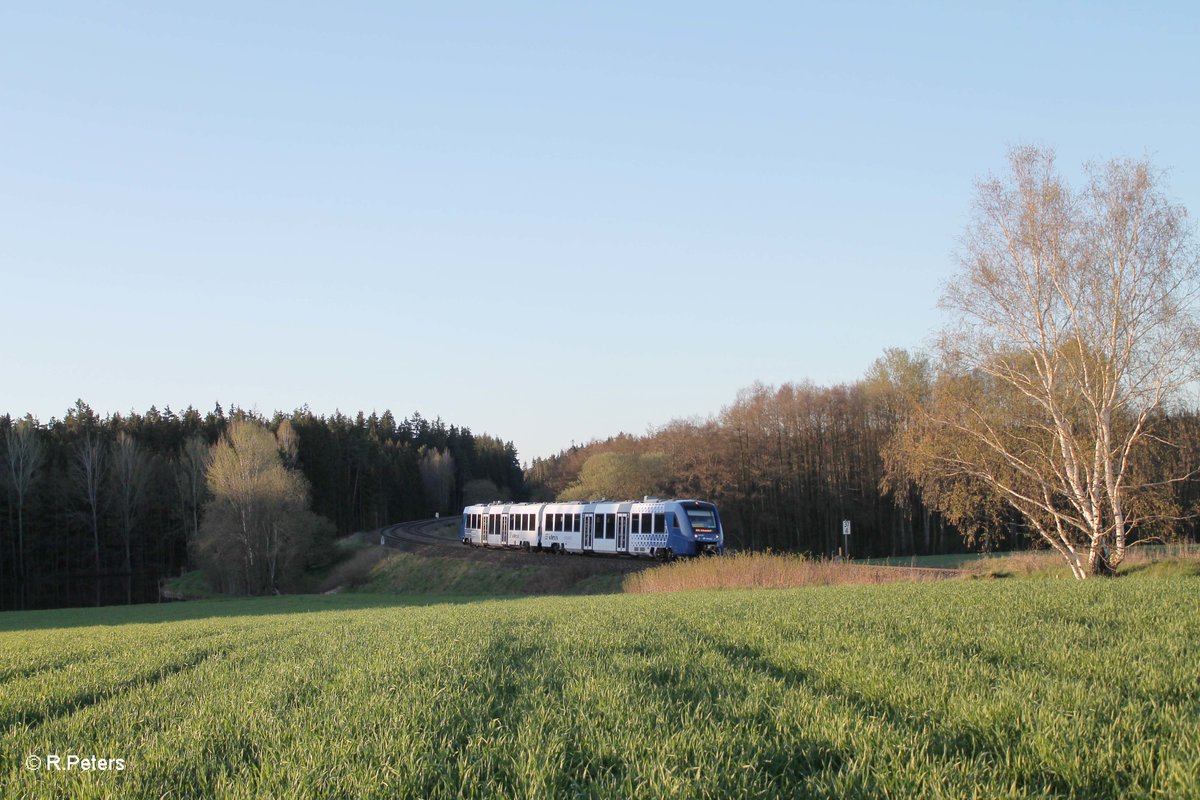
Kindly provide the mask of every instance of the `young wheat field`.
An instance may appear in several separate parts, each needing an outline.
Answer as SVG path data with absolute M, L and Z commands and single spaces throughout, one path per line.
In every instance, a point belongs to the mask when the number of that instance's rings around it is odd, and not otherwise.
M 0 615 L 0 797 L 632 797 L 1192 797 L 1200 795 L 1200 579 L 1189 576 L 1133 576 L 1080 583 L 1058 580 L 971 581 L 419 603 L 375 596 L 292 597 L 111 609 Z M 121 760 L 121 770 L 54 769 L 71 757 Z

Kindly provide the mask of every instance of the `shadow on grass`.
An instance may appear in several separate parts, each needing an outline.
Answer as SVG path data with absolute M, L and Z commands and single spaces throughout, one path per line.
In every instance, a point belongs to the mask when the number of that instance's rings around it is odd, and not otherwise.
M 1001 765 L 1009 763 L 1015 744 L 1031 733 L 1016 721 L 992 722 L 988 727 L 933 714 L 929 708 L 913 709 L 883 697 L 872 696 L 826 674 L 817 676 L 800 667 L 779 664 L 758 648 L 705 636 L 712 650 L 720 653 L 734 670 L 746 670 L 780 682 L 791 690 L 829 697 L 844 703 L 863 719 L 878 719 L 897 731 L 906 731 L 929 744 L 929 754 L 947 763 Z M 1063 775 L 1051 764 L 1029 765 L 996 772 L 996 786 L 1009 781 L 1031 796 L 1118 797 L 1138 789 L 1128 774 L 1086 774 L 1073 778 Z M 865 796 L 883 796 L 883 788 L 868 781 L 864 786 Z M 1000 665 L 1008 667 L 1024 662 L 1012 660 Z M 809 768 L 826 764 L 805 764 Z M 841 752 L 843 760 L 851 755 Z
M 220 618 L 232 618 L 347 611 L 375 608 L 422 607 L 451 604 L 458 605 L 521 598 L 517 595 L 474 596 L 413 596 L 355 593 L 331 595 L 286 595 L 269 597 L 229 598 L 119 606 L 11 612 L 0 613 L 0 632 L 8 632 L 144 624 L 154 624 Z

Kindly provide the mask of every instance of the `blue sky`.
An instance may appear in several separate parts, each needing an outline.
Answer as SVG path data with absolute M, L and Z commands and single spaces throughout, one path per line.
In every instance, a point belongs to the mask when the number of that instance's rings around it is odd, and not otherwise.
M 513 3 L 190 3 L 7 4 L 0 14 L 0 320 L 4 344 L 0 412 L 61 417 L 79 396 L 101 412 L 229 405 L 260 409 L 419 412 L 513 440 L 523 460 L 591 439 L 718 411 L 753 381 L 853 382 L 886 347 L 920 347 L 938 324 L 937 296 L 949 278 L 976 177 L 1002 168 L 1007 147 L 1025 142 L 1055 147 L 1068 173 L 1086 160 L 1146 155 L 1169 172 L 1172 196 L 1200 214 L 1200 12 L 1194 4 L 1087 4 Z

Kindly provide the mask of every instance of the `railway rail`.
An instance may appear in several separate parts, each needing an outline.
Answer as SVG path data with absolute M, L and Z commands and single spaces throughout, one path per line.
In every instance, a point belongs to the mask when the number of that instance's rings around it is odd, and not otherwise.
M 408 545 L 430 545 L 451 548 L 457 552 L 463 549 L 455 528 L 450 535 L 435 533 L 437 529 L 445 529 L 454 518 L 443 517 L 412 521 L 385 526 L 379 530 L 382 545 L 399 549 Z M 908 573 L 915 577 L 951 579 L 964 576 L 966 572 L 960 569 L 901 565 L 885 565 L 850 562 L 879 571 Z M 506 548 L 502 550 L 491 550 L 512 555 L 525 555 L 520 550 Z M 627 556 L 613 556 L 613 558 L 625 562 L 631 561 Z M 539 558 L 548 554 L 532 554 Z
M 411 544 L 438 545 L 462 549 L 455 532 L 450 537 L 432 532 L 436 529 L 446 527 L 448 522 L 452 522 L 454 518 L 431 518 L 422 520 L 411 521 L 387 526 L 380 529 L 381 545 L 392 547 L 398 547 L 405 543 Z

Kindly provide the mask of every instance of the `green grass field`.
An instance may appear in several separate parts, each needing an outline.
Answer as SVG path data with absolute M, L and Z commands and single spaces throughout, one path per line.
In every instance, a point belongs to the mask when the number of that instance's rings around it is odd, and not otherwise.
M 1138 575 L 1109 581 L 984 580 L 799 589 L 432 602 L 364 595 L 297 597 L 0 615 L 0 797 L 712 797 L 1194 797 L 1200 794 L 1200 578 Z M 72 755 L 125 759 L 122 772 L 31 771 L 28 759 Z

